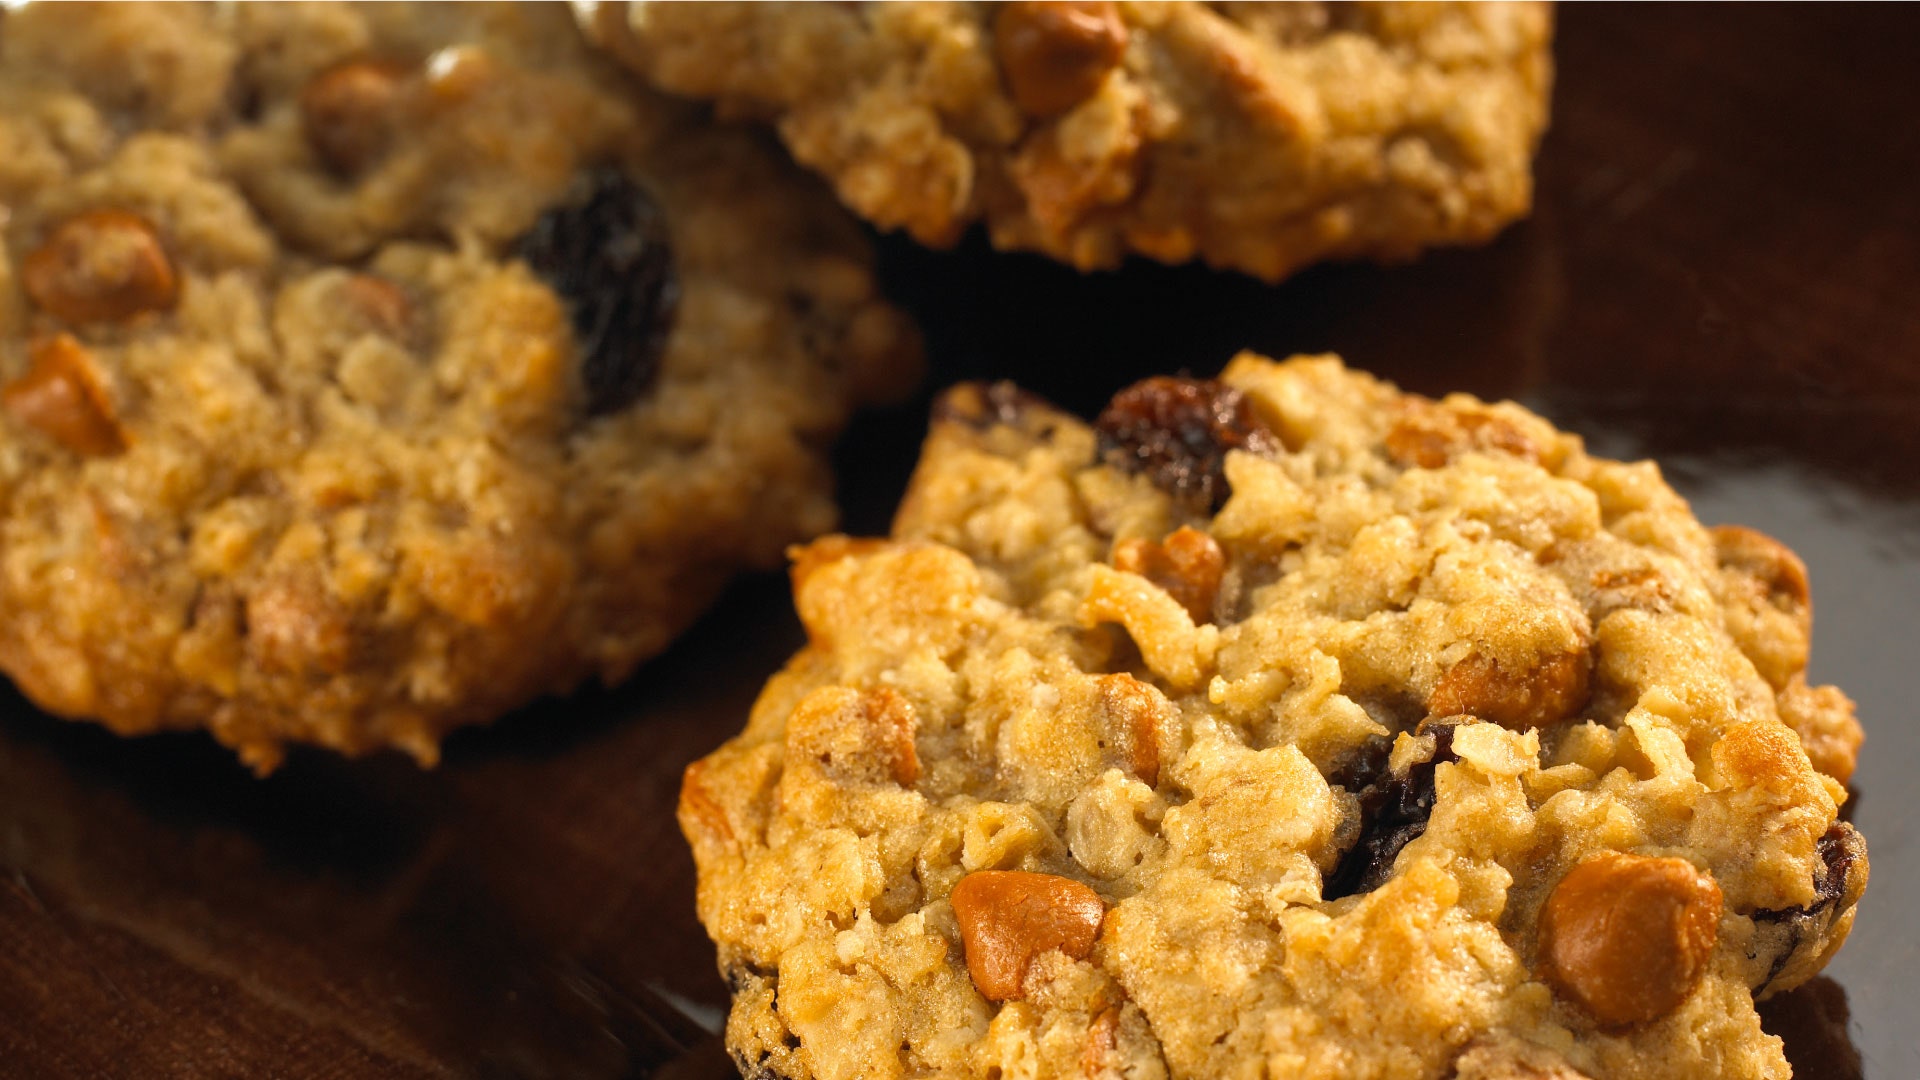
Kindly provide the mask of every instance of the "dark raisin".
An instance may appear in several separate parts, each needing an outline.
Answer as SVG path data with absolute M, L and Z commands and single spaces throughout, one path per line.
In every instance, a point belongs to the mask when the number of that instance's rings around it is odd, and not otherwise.
M 1155 376 L 1119 392 L 1096 421 L 1101 456 L 1110 466 L 1144 475 L 1195 513 L 1216 513 L 1230 494 L 1224 474 L 1225 455 L 1232 448 L 1271 455 L 1281 449 L 1280 439 L 1259 419 L 1243 393 L 1216 381 Z
M 1777 919 L 1824 912 L 1844 896 L 1856 862 L 1864 853 L 1864 842 L 1855 828 L 1844 821 L 1836 821 L 1816 843 L 1821 862 L 1815 869 L 1814 879 L 1815 901 L 1807 906 L 1782 909 L 1761 909 L 1754 912 L 1754 919 Z
M 1856 865 L 1865 852 L 1864 840 L 1852 825 L 1843 821 L 1836 821 L 1816 844 L 1822 863 L 1816 870 L 1815 884 L 1817 897 L 1816 906 L 1830 906 L 1845 895 Z
M 1404 776 L 1387 772 L 1386 763 L 1392 741 L 1370 742 L 1359 759 L 1335 773 L 1334 782 L 1363 784 L 1356 791 L 1363 815 L 1360 836 L 1324 882 L 1323 897 L 1329 900 L 1372 892 L 1391 876 L 1395 858 L 1406 845 L 1424 833 L 1436 798 L 1435 775 L 1437 765 L 1458 760 L 1450 748 L 1458 721 L 1452 718 L 1427 720 L 1418 732 L 1434 736 L 1435 748 L 1428 760 L 1412 764 Z
M 580 354 L 588 415 L 601 415 L 630 405 L 652 380 L 668 337 L 677 305 L 678 288 L 664 215 L 646 191 L 615 169 L 601 169 L 582 176 L 569 202 L 544 214 L 518 244 L 518 255 L 567 302 Z
M 1357 794 L 1382 782 L 1388 777 L 1388 764 L 1394 739 L 1385 735 L 1375 735 L 1370 737 L 1327 775 L 1327 783 Z
M 1846 909 L 1844 902 L 1865 851 L 1864 840 L 1851 824 L 1837 820 L 1816 844 L 1821 860 L 1814 873 L 1815 900 L 1809 905 L 1775 909 L 1758 909 L 1751 914 L 1758 931 L 1753 955 L 1775 954 L 1766 977 L 1755 990 L 1763 993 L 1801 952 L 1822 947 L 1825 931 Z

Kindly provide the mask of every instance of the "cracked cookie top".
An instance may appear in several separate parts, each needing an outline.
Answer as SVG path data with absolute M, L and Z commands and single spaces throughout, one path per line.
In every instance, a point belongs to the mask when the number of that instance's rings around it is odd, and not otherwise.
M 905 229 L 922 242 L 944 247 L 982 220 L 997 247 L 1041 252 L 1084 269 L 1114 266 L 1130 253 L 1170 262 L 1197 260 L 1274 280 L 1323 258 L 1405 259 L 1426 246 L 1481 242 L 1530 209 L 1532 153 L 1548 116 L 1551 12 L 1547 4 L 1052 2 L 1007 3 L 717 4 L 600 3 L 580 5 L 595 37 L 664 90 L 717 101 L 725 112 L 771 119 L 798 161 L 830 178 L 846 205 L 885 229 Z
M 699 906 L 735 995 L 727 1041 L 747 1076 L 1229 1076 L 1602 1079 L 1787 1076 L 1779 1042 L 1762 1032 L 1753 1001 L 1811 978 L 1845 939 L 1868 874 L 1864 843 L 1837 815 L 1862 735 L 1844 694 L 1805 682 L 1811 612 L 1806 569 L 1785 546 L 1751 529 L 1701 526 L 1652 464 L 1606 461 L 1516 404 L 1412 396 L 1324 356 L 1273 362 L 1243 354 L 1217 380 L 1153 379 L 1124 390 L 1092 425 L 1006 385 L 958 387 L 944 397 L 890 539 L 827 538 L 796 551 L 792 582 L 809 643 L 763 691 L 744 733 L 686 771 L 679 814 L 699 866 Z
M 665 645 L 739 566 L 777 564 L 782 546 L 833 525 L 824 447 L 854 404 L 914 376 L 912 329 L 877 297 L 858 227 L 755 134 L 716 127 L 639 87 L 588 48 L 565 7 L 535 4 L 37 5 L 7 11 L 0 23 L 0 619 L 0 665 L 42 707 L 132 733 L 203 725 L 257 767 L 270 767 L 289 740 L 355 752 L 394 745 L 430 762 L 443 732 L 596 675 L 613 680 Z

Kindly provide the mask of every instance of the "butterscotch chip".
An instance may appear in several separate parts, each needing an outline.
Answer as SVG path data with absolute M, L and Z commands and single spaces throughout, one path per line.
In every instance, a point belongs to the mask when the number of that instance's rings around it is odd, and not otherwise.
M 1066 111 L 1092 94 L 1106 75 L 1124 57 L 1129 33 L 1116 4 L 1105 0 L 1015 0 L 1000 6 L 993 23 L 995 54 L 1016 104 L 1034 116 L 1049 116 Z
M 358 754 L 394 747 L 430 764 L 445 734 L 593 679 L 616 681 L 665 647 L 742 567 L 778 567 L 784 550 L 833 526 L 827 446 L 857 404 L 910 386 L 919 370 L 913 328 L 876 293 L 870 250 L 847 214 L 760 138 L 644 90 L 590 48 L 562 5 L 286 5 L 30 5 L 6 12 L 0 45 L 0 246 L 27 301 L 0 340 L 0 521 L 8 557 L 0 578 L 0 668 L 43 708 L 128 733 L 204 728 L 262 770 L 298 741 Z M 910 738 L 882 771 L 911 776 Z M 693 819 L 725 824 L 695 797 Z M 902 733 L 901 711 L 872 714 Z
M 375 161 L 406 126 L 404 97 L 412 73 L 408 65 L 387 61 L 355 58 L 335 65 L 314 76 L 301 92 L 299 102 L 303 131 L 309 144 L 329 167 L 346 174 L 356 173 Z
M 770 119 L 798 161 L 824 174 L 851 208 L 884 229 L 903 229 L 923 243 L 949 246 L 982 221 L 996 247 L 1040 252 L 1083 269 L 1118 266 L 1131 253 L 1176 263 L 1195 259 L 1276 280 L 1320 259 L 1366 257 L 1400 260 L 1428 246 L 1481 243 L 1531 208 L 1531 157 L 1548 118 L 1553 13 L 1546 3 L 1448 4 L 1176 3 L 1053 2 L 990 4 L 777 5 L 620 3 L 581 5 L 584 20 L 602 43 L 663 90 L 716 102 L 727 112 Z
M 1428 713 L 1439 716 L 1467 714 L 1518 730 L 1549 727 L 1574 716 L 1586 702 L 1593 661 L 1590 652 L 1581 648 L 1547 657 L 1519 670 L 1510 670 L 1494 658 L 1475 653 L 1456 663 L 1441 677 L 1428 701 Z
M 951 900 L 962 938 L 968 971 L 979 992 L 993 1002 L 1024 997 L 1024 981 L 1035 956 L 1055 949 L 1076 960 L 1085 957 L 1091 949 L 1105 911 L 1105 902 L 1085 884 L 1057 876 L 1019 871 L 979 871 L 964 878 L 953 888 Z
M 1540 949 L 1555 987 L 1608 1026 L 1623 1027 L 1651 1022 L 1676 1008 L 1698 982 L 1713 954 L 1722 907 L 1722 894 L 1716 883 L 1684 860 L 1611 853 L 1580 863 L 1555 886 L 1539 919 Z
M 26 256 L 21 268 L 22 281 L 30 298 L 42 309 L 61 320 L 75 324 L 124 321 L 140 314 L 169 310 L 177 302 L 180 280 L 153 224 L 140 215 L 120 209 L 107 208 L 83 212 L 60 223 L 45 242 Z
M 702 761 L 681 803 L 700 878 L 699 911 L 735 986 L 728 1045 L 746 1074 L 860 1077 L 901 1062 L 928 1076 L 1362 1076 L 1436 1080 L 1773 1079 L 1788 1069 L 1777 1044 L 1761 1035 L 1753 1001 L 1812 978 L 1844 943 L 1869 880 L 1866 842 L 1838 817 L 1836 772 L 1859 745 L 1846 695 L 1795 676 L 1776 689 L 1762 662 L 1799 636 L 1792 564 L 1762 544 L 1718 542 L 1649 465 L 1606 461 L 1517 405 L 1411 397 L 1328 356 L 1275 362 L 1242 354 L 1215 379 L 1158 380 L 1123 390 L 1095 424 L 1007 386 L 962 385 L 943 396 L 890 537 L 824 540 L 796 554 L 794 585 L 808 644 L 766 688 L 743 732 Z M 1388 436 L 1411 415 L 1449 439 L 1426 464 L 1399 460 Z M 722 841 L 709 804 L 729 813 L 735 844 Z M 917 775 L 900 782 L 909 726 Z
M 26 374 L 0 388 L 0 407 L 24 424 L 34 428 L 80 456 L 103 456 L 121 453 L 126 447 L 126 438 L 114 419 L 112 410 L 86 351 L 71 335 L 61 334 L 34 342 L 30 347 L 31 367 Z
M 1150 788 L 1158 783 L 1161 765 L 1160 740 L 1178 722 L 1177 712 L 1169 700 L 1150 685 L 1125 673 L 1118 673 L 1097 679 L 1095 709 L 1101 722 L 1097 726 L 1112 747 L 1120 751 L 1131 773 Z
M 1162 541 L 1156 542 L 1136 538 L 1125 541 L 1115 547 L 1114 564 L 1116 569 L 1139 574 L 1165 590 L 1185 608 L 1197 624 L 1212 621 L 1214 603 L 1218 596 L 1225 568 L 1225 558 L 1219 546 L 1209 535 L 1187 526 L 1183 526 Z

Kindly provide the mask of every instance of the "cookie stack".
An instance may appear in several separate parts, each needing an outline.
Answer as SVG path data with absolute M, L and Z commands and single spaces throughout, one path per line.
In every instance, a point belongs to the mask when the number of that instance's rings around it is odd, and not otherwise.
M 594 677 L 616 681 L 673 640 L 738 569 L 790 563 L 806 646 L 768 682 L 740 735 L 686 770 L 678 812 L 699 868 L 698 906 L 733 994 L 726 1045 L 748 1077 L 1361 1077 L 1456 1080 L 1784 1077 L 1789 1069 L 1753 1002 L 1812 978 L 1844 942 L 1869 873 L 1864 841 L 1839 815 L 1862 735 L 1845 694 L 1806 682 L 1812 607 L 1805 565 L 1758 531 L 1701 525 L 1652 464 L 1607 461 L 1519 405 L 1407 394 L 1330 356 L 1236 357 L 1216 378 L 1158 377 L 1121 389 L 1091 422 L 1003 382 L 945 388 L 890 537 L 836 536 L 826 449 L 857 406 L 902 398 L 922 375 L 916 332 L 879 294 L 858 216 L 940 247 L 981 223 L 994 244 L 1097 270 L 1136 255 L 1279 278 L 1310 262 L 1481 241 L 1527 210 L 1551 72 L 1544 5 L 997 4 L 28 6 L 0 27 L 0 665 L 42 708 L 130 733 L 201 727 L 263 771 L 293 742 L 435 759 L 443 735 Z

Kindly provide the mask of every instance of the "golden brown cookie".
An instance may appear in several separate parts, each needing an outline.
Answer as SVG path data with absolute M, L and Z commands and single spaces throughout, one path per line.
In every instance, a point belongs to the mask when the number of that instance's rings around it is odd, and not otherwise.
M 878 298 L 858 227 L 754 134 L 711 126 L 690 109 L 645 92 L 587 48 L 565 7 L 535 4 L 33 5 L 0 21 L 0 567 L 0 666 L 43 708 L 133 733 L 201 726 L 263 770 L 294 740 L 355 753 L 394 745 L 430 763 L 443 733 L 595 676 L 614 681 L 675 637 L 738 567 L 777 564 L 782 546 L 833 525 L 825 448 L 855 404 L 912 380 L 918 355 L 910 327 Z
M 1325 356 L 1275 362 L 1243 354 L 1216 380 L 1152 379 L 1123 391 L 1091 426 L 1009 386 L 960 386 L 944 398 L 889 539 L 827 538 L 797 552 L 793 586 L 809 643 L 763 691 L 744 733 L 686 771 L 679 814 L 699 866 L 699 909 L 735 993 L 727 1040 L 746 1075 L 799 1078 L 1269 1075 L 1334 1080 L 1674 1080 L 1786 1076 L 1779 1042 L 1762 1032 L 1754 1001 L 1813 977 L 1845 939 L 1868 876 L 1865 843 L 1837 814 L 1861 735 L 1844 694 L 1805 686 L 1810 599 L 1804 567 L 1780 544 L 1748 530 L 1703 528 L 1653 464 L 1608 461 L 1516 404 L 1411 396 Z
M 1531 156 L 1547 120 L 1552 16 L 1547 4 L 1057 2 L 1009 3 L 591 3 L 578 5 L 596 38 L 664 90 L 718 102 L 724 112 L 772 120 L 798 161 L 830 178 L 845 203 L 882 228 L 906 230 L 923 243 L 949 246 L 974 222 L 983 222 L 997 248 L 1039 251 L 1084 269 L 1114 266 L 1131 253 L 1169 262 L 1196 260 L 1274 280 L 1327 258 L 1406 259 L 1427 246 L 1483 242 L 1531 207 Z

